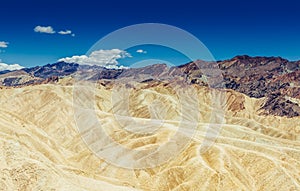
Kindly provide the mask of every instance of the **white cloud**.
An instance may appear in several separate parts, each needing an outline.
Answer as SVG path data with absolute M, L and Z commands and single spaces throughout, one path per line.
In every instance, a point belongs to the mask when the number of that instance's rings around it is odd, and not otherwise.
M 147 52 L 147 51 L 140 49 L 136 51 L 137 53 L 146 54 Z
M 7 48 L 9 43 L 4 41 L 0 41 L 0 48 Z
M 18 65 L 20 64 L 10 64 L 2 63 L 1 58 L 0 61 L 0 71 L 8 70 L 12 71 L 13 70 L 18 70 L 23 68 L 25 67 Z
M 50 26 L 36 26 L 34 29 L 35 32 L 43 33 L 52 34 L 56 33 L 52 27 Z
M 131 57 L 131 55 L 125 51 L 124 50 L 116 49 L 113 49 L 109 50 L 100 50 L 92 52 L 89 56 L 84 55 L 68 57 L 60 59 L 57 61 L 62 61 L 68 63 L 75 63 L 83 65 L 96 65 L 108 68 L 125 68 L 122 66 L 118 66 L 118 59 L 129 57 Z
M 54 27 L 48 26 L 36 26 L 34 29 L 35 32 L 42 33 L 53 34 L 57 33 L 61 35 L 70 35 L 74 37 L 76 35 L 74 34 L 73 34 L 71 30 L 62 30 L 58 32 L 57 32 L 52 28 Z
M 66 30 L 64 31 L 59 31 L 58 33 L 62 35 L 71 35 L 72 37 L 76 37 L 75 36 L 74 32 L 73 34 L 71 30 Z
M 72 31 L 71 30 L 68 30 L 64 31 L 59 31 L 58 33 L 62 35 L 67 35 L 72 34 Z

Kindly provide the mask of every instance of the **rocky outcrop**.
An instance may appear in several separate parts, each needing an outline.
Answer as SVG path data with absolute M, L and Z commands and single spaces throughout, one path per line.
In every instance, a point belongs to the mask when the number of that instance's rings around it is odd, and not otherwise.
M 258 98 L 266 98 L 266 101 L 262 107 L 264 114 L 268 114 L 280 116 L 294 117 L 300 115 L 300 107 L 298 103 L 294 103 L 286 99 L 285 96 L 289 96 L 298 99 L 300 98 L 300 71 L 299 62 L 290 62 L 279 57 L 260 57 L 238 56 L 230 60 L 219 62 L 219 65 L 223 72 L 225 87 L 243 93 L 251 97 Z

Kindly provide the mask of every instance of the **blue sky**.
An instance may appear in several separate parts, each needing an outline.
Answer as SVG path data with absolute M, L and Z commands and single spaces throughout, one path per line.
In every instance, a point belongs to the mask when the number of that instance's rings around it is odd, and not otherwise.
M 300 2 L 289 0 L 279 2 L 275 1 L 237 1 L 233 0 L 225 1 L 212 0 L 208 1 L 161 1 L 156 0 L 146 1 L 60 1 L 56 0 L 48 1 L 36 1 L 32 0 L 22 1 L 11 0 L 1 2 L 0 42 L 9 42 L 8 47 L 0 49 L 0 58 L 2 62 L 10 64 L 17 63 L 26 67 L 56 62 L 58 59 L 75 55 L 84 55 L 94 43 L 104 36 L 113 31 L 126 26 L 141 23 L 163 23 L 176 26 L 191 33 L 203 42 L 217 60 L 227 59 L 237 55 L 246 54 L 253 56 L 280 56 L 292 60 L 300 60 Z M 33 31 L 36 26 L 52 26 L 56 32 L 70 30 L 75 36 L 68 35 L 37 33 Z M 136 54 L 135 50 L 130 50 L 133 57 L 141 56 L 142 60 L 146 57 L 164 57 L 163 51 L 152 50 L 150 46 L 146 54 Z M 181 59 L 178 63 L 185 60 Z

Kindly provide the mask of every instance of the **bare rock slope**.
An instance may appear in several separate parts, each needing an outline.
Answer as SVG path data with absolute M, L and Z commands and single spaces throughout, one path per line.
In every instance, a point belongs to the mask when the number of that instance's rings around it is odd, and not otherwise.
M 300 190 L 300 126 L 298 117 L 291 118 L 259 115 L 258 110 L 264 100 L 249 97 L 231 90 L 225 91 L 212 90 L 206 87 L 193 86 L 197 93 L 199 114 L 188 115 L 191 119 L 198 116 L 196 128 L 196 132 L 185 149 L 166 163 L 156 167 L 143 169 L 124 169 L 111 164 L 97 157 L 82 140 L 74 120 L 73 87 L 62 85 L 67 83 L 65 78 L 55 85 L 50 84 L 4 89 L 0 90 L 0 153 L 0 190 L 179 190 Z M 146 122 L 152 114 L 148 112 L 147 106 L 154 101 L 164 103 L 163 107 L 156 107 L 156 113 L 165 113 L 165 125 L 169 128 L 163 128 L 155 134 L 134 136 L 123 129 L 112 114 L 113 110 L 124 106 L 112 102 L 112 85 L 100 85 L 95 89 L 96 95 L 96 108 L 99 119 L 104 124 L 108 124 L 107 131 L 114 131 L 111 135 L 115 141 L 131 149 L 143 149 L 158 146 L 171 137 L 173 131 L 177 131 L 181 114 L 179 101 L 177 95 L 171 92 L 176 86 L 169 86 L 165 84 L 152 82 L 140 84 L 131 89 L 130 102 L 130 112 L 132 117 Z M 223 96 L 225 104 L 225 121 L 216 137 L 213 145 L 204 152 L 200 152 L 211 119 L 212 105 L 212 93 Z M 179 133 L 184 136 L 191 126 L 185 125 Z M 194 107 L 186 96 L 184 105 Z
M 209 81 L 202 71 L 211 68 L 212 62 L 196 61 L 177 67 L 169 68 L 165 65 L 159 64 L 142 68 L 115 70 L 89 66 L 80 66 L 76 64 L 59 63 L 11 72 L 5 72 L 0 75 L 0 190 L 92 190 L 96 191 L 119 190 L 170 190 L 174 191 L 187 190 L 300 190 L 300 136 L 299 62 L 290 62 L 281 58 L 273 58 L 241 56 L 212 64 L 221 68 L 220 79 Z M 140 162 L 146 168 L 124 168 L 115 163 L 122 160 L 112 162 L 96 155 L 107 147 L 109 156 L 118 155 L 117 159 L 132 157 L 133 161 L 127 160 L 125 164 Z M 100 126 L 115 143 L 131 151 L 136 150 L 144 154 L 123 152 L 117 153 L 112 144 L 101 146 L 103 134 L 98 134 Z M 93 124 L 88 115 L 90 106 L 95 114 L 94 118 L 98 123 Z M 164 151 L 156 158 L 148 157 L 159 151 Z M 153 164 L 160 160 L 165 161 L 160 164 L 150 167 L 146 164 Z M 79 120 L 85 120 L 87 126 L 80 126 Z M 78 81 L 84 80 L 87 86 L 82 86 Z M 171 142 L 171 146 L 163 150 L 163 146 Z M 77 113 L 82 108 L 88 112 Z M 82 91 L 75 91 L 79 87 L 84 87 Z M 88 94 L 90 87 L 94 94 Z

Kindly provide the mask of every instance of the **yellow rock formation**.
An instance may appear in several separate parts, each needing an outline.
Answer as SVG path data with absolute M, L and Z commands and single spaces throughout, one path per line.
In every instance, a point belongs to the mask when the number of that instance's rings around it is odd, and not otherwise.
M 166 143 L 177 133 L 179 140 L 177 144 L 169 150 L 161 150 L 167 154 L 162 160 L 162 164 L 153 167 L 141 168 L 154 161 L 142 161 L 141 156 L 134 155 L 130 157 L 140 157 L 142 167 L 137 169 L 125 168 L 110 163 L 98 157 L 96 152 L 86 145 L 81 135 L 85 135 L 77 127 L 74 115 L 78 106 L 73 101 L 73 86 L 59 85 L 40 85 L 17 88 L 4 88 L 0 90 L 0 190 L 14 191 L 49 190 L 90 190 L 94 191 L 123 190 L 175 191 L 186 190 L 196 191 L 205 190 L 263 190 L 267 191 L 276 190 L 289 191 L 300 190 L 300 117 L 290 118 L 260 115 L 259 109 L 264 100 L 251 98 L 231 90 L 220 91 L 194 86 L 192 92 L 178 94 L 175 87 L 162 84 L 140 84 L 126 90 L 130 90 L 128 108 L 121 104 L 121 100 L 127 93 L 113 90 L 117 87 L 99 85 L 95 90 L 95 108 L 97 116 L 107 134 L 117 143 L 130 150 L 149 150 L 159 148 Z M 219 130 L 214 132 L 214 137 L 208 137 L 209 128 L 216 127 L 212 123 L 219 123 L 222 119 L 211 120 L 216 101 L 220 101 L 224 109 L 224 121 Z M 213 142 L 205 150 L 201 150 L 204 143 Z M 97 137 L 89 138 L 90 143 L 97 142 Z M 137 134 L 144 126 L 150 129 L 143 129 L 146 133 Z M 191 137 L 190 131 L 195 124 L 194 132 Z M 162 120 L 162 124 L 154 124 Z M 182 142 L 185 147 L 179 147 Z M 141 125 L 131 125 L 135 123 Z

